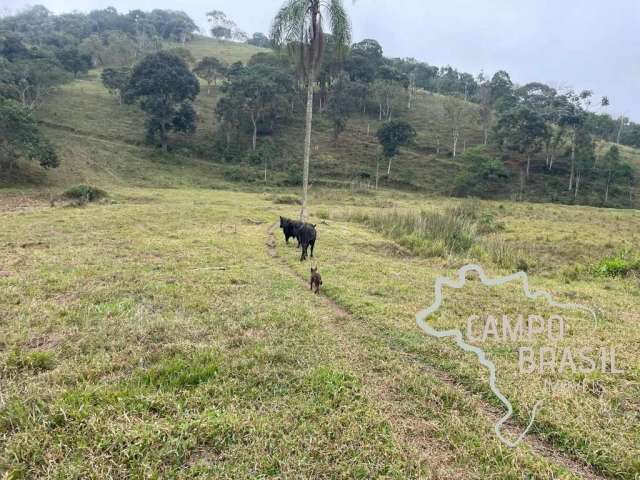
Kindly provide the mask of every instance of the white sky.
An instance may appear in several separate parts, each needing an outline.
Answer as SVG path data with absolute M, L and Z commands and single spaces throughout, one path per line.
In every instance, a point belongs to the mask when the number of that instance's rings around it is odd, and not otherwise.
M 608 95 L 611 102 L 609 112 L 615 115 L 623 113 L 640 122 L 640 97 L 636 92 L 640 76 L 640 0 L 437 0 L 359 0 L 355 3 L 344 1 L 351 14 L 355 42 L 364 38 L 375 38 L 381 43 L 387 56 L 413 57 L 440 66 L 449 64 L 457 69 L 475 74 L 483 70 L 487 75 L 504 68 L 516 83 L 542 81 L 551 85 L 594 90 L 597 96 Z M 186 0 L 179 2 L 164 0 L 46 0 L 39 1 L 0 0 L 0 10 L 14 11 L 28 4 L 41 3 L 57 13 L 75 10 L 85 11 L 112 6 L 123 12 L 134 9 L 150 10 L 156 8 L 184 10 L 200 25 L 206 26 L 205 12 L 215 9 L 223 11 L 249 34 L 257 31 L 268 32 L 271 19 L 283 0 Z

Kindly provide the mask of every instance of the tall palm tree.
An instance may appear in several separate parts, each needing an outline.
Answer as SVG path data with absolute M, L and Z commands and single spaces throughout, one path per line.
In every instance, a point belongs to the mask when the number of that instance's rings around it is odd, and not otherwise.
M 324 45 L 324 34 L 323 30 L 325 22 L 329 25 L 336 44 L 336 51 L 340 54 L 350 45 L 351 31 L 349 20 L 341 0 L 286 0 L 274 19 L 271 34 L 273 45 L 277 48 L 288 47 L 289 54 L 297 57 L 299 67 L 307 88 L 307 94 L 305 136 L 303 168 L 303 194 L 301 216 L 302 222 L 307 220 L 307 201 L 313 106 L 313 97 L 314 85 L 322 60 Z

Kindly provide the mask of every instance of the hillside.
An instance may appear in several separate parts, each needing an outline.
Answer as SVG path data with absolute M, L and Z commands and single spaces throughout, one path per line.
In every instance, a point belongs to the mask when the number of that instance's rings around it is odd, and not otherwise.
M 37 114 L 48 134 L 60 149 L 63 166 L 45 175 L 36 169 L 17 178 L 5 179 L 4 183 L 40 184 L 51 187 L 64 186 L 79 182 L 115 183 L 137 185 L 165 185 L 169 177 L 184 185 L 208 185 L 221 174 L 229 179 L 240 178 L 258 182 L 264 175 L 260 166 L 222 164 L 213 150 L 214 135 L 219 125 L 214 110 L 220 92 L 214 89 L 209 97 L 203 88 L 195 103 L 198 114 L 198 128 L 194 136 L 175 136 L 172 155 L 162 156 L 144 144 L 144 114 L 135 106 L 120 105 L 100 84 L 99 71 L 93 70 L 85 77 L 63 86 L 55 93 Z M 413 109 L 400 111 L 400 115 L 409 120 L 418 133 L 416 145 L 403 149 L 392 165 L 391 177 L 382 179 L 383 185 L 438 195 L 450 195 L 454 177 L 461 167 L 460 161 L 450 156 L 450 129 L 443 106 L 449 97 L 418 90 Z M 331 126 L 325 115 L 315 114 L 311 174 L 314 183 L 348 184 L 353 181 L 373 183 L 379 149 L 374 133 L 380 124 L 375 117 L 359 115 L 351 117 L 338 142 L 334 142 Z M 272 136 L 278 153 L 270 166 L 270 183 L 274 185 L 286 183 L 290 170 L 299 168 L 302 151 L 301 141 L 303 125 L 299 117 L 279 126 Z M 531 201 L 552 201 L 570 203 L 573 198 L 564 191 L 568 176 L 567 159 L 557 159 L 553 173 L 546 172 L 543 158 L 533 158 L 531 177 L 527 183 L 526 198 Z M 206 56 L 216 56 L 228 62 L 244 61 L 262 50 L 251 46 L 199 37 L 187 45 L 196 59 Z M 465 114 L 457 151 L 482 143 L 483 135 L 478 121 L 476 104 L 460 101 Z M 511 156 L 505 160 L 513 174 L 498 197 L 509 199 L 519 191 L 519 159 Z M 622 155 L 640 173 L 640 152 L 628 147 L 622 147 Z M 597 204 L 601 195 L 599 191 L 586 194 L 586 199 Z M 108 152 L 121 149 L 124 155 L 113 155 Z M 149 157 L 158 160 L 149 166 Z M 436 156 L 436 146 L 439 142 L 440 154 Z

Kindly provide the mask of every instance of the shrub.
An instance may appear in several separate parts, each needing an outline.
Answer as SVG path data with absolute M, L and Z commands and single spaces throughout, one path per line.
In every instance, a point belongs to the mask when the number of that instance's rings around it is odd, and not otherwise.
M 509 175 L 503 161 L 494 158 L 489 155 L 485 146 L 478 146 L 469 149 L 459 157 L 464 164 L 460 172 L 456 177 L 454 183 L 454 193 L 459 196 L 482 196 L 488 193 L 495 192 L 504 188 L 507 182 Z
M 71 200 L 75 200 L 83 203 L 92 202 L 106 197 L 107 193 L 103 190 L 91 186 L 85 185 L 77 185 L 70 188 L 64 192 L 62 196 L 67 199 Z
M 612 277 L 620 277 L 628 275 L 630 273 L 640 271 L 640 260 L 631 260 L 624 258 L 623 254 L 616 257 L 608 258 L 603 259 L 595 268 L 595 273 L 597 276 Z
M 224 168 L 223 174 L 223 178 L 227 181 L 236 182 L 246 182 L 253 183 L 257 181 L 256 173 L 251 169 L 246 167 L 240 166 L 232 165 Z
M 283 183 L 288 186 L 298 186 L 302 185 L 303 176 L 301 168 L 297 166 L 292 165 L 287 171 L 287 176 Z
M 300 205 L 301 201 L 299 197 L 292 195 L 275 195 L 272 199 L 273 203 L 278 204 L 283 204 Z
M 262 167 L 272 165 L 278 156 L 278 151 L 273 142 L 269 139 L 261 141 L 255 151 L 249 150 L 246 154 L 246 161 L 251 165 Z

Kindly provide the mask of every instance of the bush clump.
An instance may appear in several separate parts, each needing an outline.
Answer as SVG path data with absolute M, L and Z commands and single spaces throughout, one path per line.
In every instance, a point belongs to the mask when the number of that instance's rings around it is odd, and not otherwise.
M 292 195 L 275 195 L 272 199 L 273 203 L 278 204 L 300 205 L 301 201 L 299 197 Z
M 71 200 L 74 200 L 85 203 L 96 201 L 106 197 L 107 193 L 103 190 L 91 186 L 85 185 L 77 185 L 72 187 L 65 191 L 62 195 L 63 198 Z
M 635 272 L 640 272 L 640 260 L 636 259 L 632 260 L 627 258 L 622 254 L 618 256 L 604 259 L 595 267 L 595 273 L 597 276 L 608 277 L 623 277 Z

